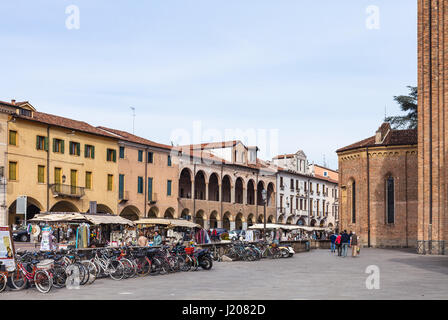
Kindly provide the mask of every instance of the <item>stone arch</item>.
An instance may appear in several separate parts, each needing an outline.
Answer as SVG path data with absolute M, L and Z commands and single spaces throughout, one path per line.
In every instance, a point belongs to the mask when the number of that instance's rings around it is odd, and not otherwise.
M 80 212 L 76 205 L 71 202 L 63 200 L 56 203 L 51 207 L 50 212 Z
M 326 223 L 325 219 L 322 219 L 320 222 L 320 227 L 324 227 L 325 225 L 325 221 Z
M 148 212 L 148 218 L 157 218 L 159 213 L 159 211 L 158 207 L 154 206 L 152 208 L 151 206 Z
M 284 214 L 282 214 L 278 217 L 277 222 L 281 224 L 284 222 L 284 218 L 285 218 Z
M 171 219 L 175 218 L 174 217 L 175 211 L 172 207 L 170 207 L 166 209 L 164 214 L 164 218 Z
M 312 219 L 310 223 L 310 226 L 314 227 L 316 225 L 317 221 L 314 219 Z
M 114 214 L 111 208 L 104 204 L 97 204 L 97 212 L 99 213 L 103 213 Z
M 274 185 L 271 181 L 268 185 L 267 190 L 267 206 L 271 206 L 275 205 L 275 190 Z
M 275 219 L 273 215 L 270 215 L 268 218 L 267 223 L 275 223 Z
M 257 223 L 263 223 L 264 219 L 264 218 L 263 214 L 259 214 L 257 219 Z
M 250 205 L 254 205 L 255 203 L 255 183 L 253 179 L 250 179 L 247 184 L 247 204 Z
M 195 198 L 196 199 L 201 200 L 205 200 L 206 198 L 206 175 L 204 171 L 203 170 L 199 170 L 196 174 L 194 182 Z
M 260 180 L 257 185 L 257 205 L 264 205 L 262 198 L 262 192 L 265 188 L 265 184 L 264 181 Z
M 40 213 L 44 208 L 41 203 L 37 200 L 31 197 L 27 197 L 27 220 L 32 219 L 35 215 Z M 16 215 L 16 212 L 17 200 L 15 200 L 8 206 L 8 211 L 10 218 L 15 217 L 14 220 L 19 220 L 24 219 L 24 215 Z M 10 221 L 9 224 L 14 224 L 12 223 L 21 224 L 19 223 L 15 223 L 18 221 Z
M 181 219 L 190 220 L 191 220 L 190 212 L 188 208 L 184 208 L 181 213 Z
M 138 208 L 132 205 L 128 205 L 121 211 L 120 216 L 122 216 L 122 217 L 132 221 L 138 220 L 140 216 L 140 212 Z
M 296 224 L 302 226 L 306 225 L 305 224 L 305 222 L 303 218 L 301 218 L 297 220 Z
M 289 224 L 293 224 L 293 216 L 289 216 L 286 221 L 286 224 L 291 225 Z
M 223 228 L 229 231 L 230 231 L 230 222 L 232 217 L 230 212 L 228 211 L 224 213 L 223 218 L 223 222 L 222 220 L 223 226 Z
M 221 183 L 222 193 L 222 201 L 225 202 L 231 202 L 231 190 L 232 186 L 231 179 L 229 175 L 225 175 L 222 179 L 222 185 Z
M 251 226 L 255 223 L 255 219 L 254 214 L 250 213 L 248 216 L 247 221 L 247 225 L 249 226 Z
M 192 188 L 192 173 L 190 169 L 188 168 L 183 168 L 181 172 L 179 178 L 179 197 L 182 198 L 191 198 Z
M 212 228 L 214 229 L 218 227 L 218 223 L 217 225 L 218 219 L 218 212 L 215 210 L 210 213 L 209 224 L 210 228 Z
M 243 222 L 245 222 L 245 220 L 243 214 L 240 212 L 236 215 L 235 220 L 235 228 L 236 230 L 240 230 L 243 229 Z
M 244 190 L 243 185 L 244 187 L 244 182 L 242 178 L 240 177 L 239 176 L 236 180 L 235 185 L 235 203 L 238 203 L 243 204 L 243 198 Z
M 195 220 L 194 222 L 200 225 L 202 226 L 200 227 L 204 227 L 204 222 L 207 218 L 204 211 L 201 209 L 199 210 L 198 210 L 195 216 Z
M 210 176 L 209 180 L 208 189 L 208 200 L 211 201 L 219 201 L 219 178 L 218 174 L 214 173 L 213 172 Z

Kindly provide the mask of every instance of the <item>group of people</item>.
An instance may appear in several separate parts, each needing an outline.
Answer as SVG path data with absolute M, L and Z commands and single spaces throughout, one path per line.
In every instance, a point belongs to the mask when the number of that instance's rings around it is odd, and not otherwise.
M 358 256 L 360 251 L 359 245 L 359 236 L 354 233 L 351 230 L 349 234 L 345 229 L 344 231 L 339 233 L 340 234 L 335 233 L 330 236 L 331 248 L 331 253 L 338 252 L 338 256 L 347 257 L 348 248 L 351 247 L 352 251 L 352 257 Z

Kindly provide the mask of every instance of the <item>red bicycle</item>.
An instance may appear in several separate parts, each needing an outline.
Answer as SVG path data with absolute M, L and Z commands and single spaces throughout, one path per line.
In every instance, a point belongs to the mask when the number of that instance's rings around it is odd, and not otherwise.
M 17 254 L 16 259 L 17 261 L 15 270 L 11 273 L 10 277 L 12 285 L 15 289 L 20 290 L 24 289 L 29 284 L 34 284 L 38 290 L 42 293 L 47 293 L 50 291 L 53 284 L 53 277 L 51 273 L 51 270 L 53 266 L 53 260 L 47 260 L 41 261 L 34 259 L 27 253 L 21 257 Z

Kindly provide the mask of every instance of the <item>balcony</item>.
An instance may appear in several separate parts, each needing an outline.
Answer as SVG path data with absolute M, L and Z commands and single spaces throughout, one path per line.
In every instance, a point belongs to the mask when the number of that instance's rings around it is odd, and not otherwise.
M 69 185 L 59 184 L 50 184 L 50 189 L 55 197 L 63 197 L 78 198 L 82 198 L 85 194 L 84 187 L 78 187 Z
M 120 202 L 125 202 L 129 200 L 129 191 L 125 191 L 121 193 L 119 193 L 119 198 Z
M 156 193 L 152 193 L 150 199 L 148 199 L 148 203 L 151 204 L 155 204 L 157 202 L 158 198 L 158 194 Z

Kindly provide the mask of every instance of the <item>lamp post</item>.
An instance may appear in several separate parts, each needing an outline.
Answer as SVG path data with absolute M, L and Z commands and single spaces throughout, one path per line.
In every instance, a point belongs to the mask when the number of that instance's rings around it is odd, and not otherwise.
M 262 198 L 264 206 L 264 241 L 266 241 L 266 204 L 267 196 L 267 192 L 264 188 L 261 193 L 262 193 Z

